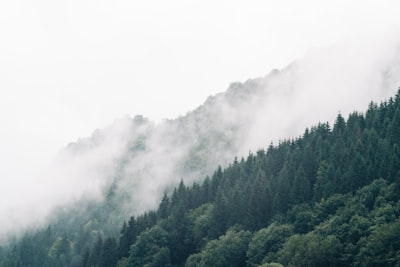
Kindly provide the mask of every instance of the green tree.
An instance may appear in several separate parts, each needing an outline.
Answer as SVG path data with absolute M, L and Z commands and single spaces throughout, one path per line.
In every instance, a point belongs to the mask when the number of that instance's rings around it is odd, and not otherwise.
M 289 238 L 293 233 L 293 226 L 285 224 L 283 225 L 278 225 L 274 223 L 265 228 L 263 228 L 256 232 L 254 234 L 249 244 L 248 249 L 246 254 L 247 258 L 247 267 L 255 267 L 260 265 L 264 261 L 273 261 L 277 260 L 276 253 L 282 246 L 288 237 Z
M 328 176 L 328 163 L 325 161 L 321 161 L 321 162 L 318 168 L 316 176 L 316 181 L 314 185 L 313 191 L 315 200 L 320 200 L 320 199 L 329 197 L 333 192 L 334 190 L 333 185 L 331 180 Z
M 164 266 L 168 266 L 169 263 L 164 261 L 169 258 L 165 256 L 166 252 L 169 252 L 164 249 L 168 246 L 168 234 L 165 230 L 158 226 L 155 226 L 141 233 L 138 237 L 134 245 L 132 245 L 128 262 L 128 267 L 157 266 L 156 264 L 162 260 Z
M 105 240 L 102 251 L 100 261 L 100 267 L 102 267 L 115 266 L 117 262 L 118 257 L 117 256 L 117 243 L 115 239 L 111 237 Z
M 400 266 L 400 220 L 389 224 L 382 225 L 375 230 L 366 240 L 366 244 L 362 248 L 359 253 L 357 257 L 356 266 Z
M 303 166 L 300 166 L 297 171 L 292 189 L 293 193 L 293 199 L 295 204 L 303 203 L 304 202 L 308 201 L 311 197 L 311 186 L 310 181 L 306 176 L 305 170 L 304 170 Z
M 208 266 L 221 267 L 227 266 L 236 267 L 245 266 L 246 254 L 247 248 L 251 237 L 251 233 L 247 231 L 241 231 L 237 232 L 233 230 L 228 230 L 226 234 L 222 236 L 217 240 L 210 241 L 199 254 L 195 254 L 190 256 L 186 262 L 185 266 L 193 266 L 204 267 Z
M 342 266 L 340 258 L 343 248 L 342 244 L 336 237 L 331 235 L 326 237 L 324 237 L 314 232 L 303 235 L 294 235 L 290 237 L 279 252 L 279 262 L 286 266 L 312 267 L 313 266 L 336 266 Z

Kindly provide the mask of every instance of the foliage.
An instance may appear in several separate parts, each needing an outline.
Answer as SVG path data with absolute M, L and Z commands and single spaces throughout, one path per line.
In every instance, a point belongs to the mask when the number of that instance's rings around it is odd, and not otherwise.
M 185 267 L 199 266 L 204 267 L 210 266 L 221 267 L 226 266 L 239 267 L 245 265 L 246 257 L 246 253 L 249 241 L 251 237 L 251 233 L 248 231 L 244 231 L 242 230 L 238 232 L 234 230 L 228 230 L 226 234 L 222 236 L 217 240 L 213 240 L 207 243 L 200 253 L 191 255 L 186 262 Z

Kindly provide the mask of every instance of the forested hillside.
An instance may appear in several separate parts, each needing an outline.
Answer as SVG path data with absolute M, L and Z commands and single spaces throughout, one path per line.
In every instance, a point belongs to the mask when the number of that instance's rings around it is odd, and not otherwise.
M 165 193 L 158 209 L 120 222 L 121 227 L 119 235 L 108 235 L 101 229 L 96 229 L 96 221 L 92 220 L 83 226 L 63 228 L 61 223 L 28 234 L 1 250 L 1 266 L 82 266 L 117 267 L 130 266 L 354 266 L 400 266 L 400 146 L 400 90 L 395 97 L 379 104 L 371 103 L 365 113 L 352 112 L 346 120 L 340 113 L 331 127 L 328 123 L 321 123 L 305 130 L 301 137 L 291 140 L 284 140 L 265 149 L 249 154 L 246 159 L 236 159 L 226 168 L 219 168 L 202 182 L 185 185 L 183 181 L 170 193 Z M 110 201 L 116 200 L 109 196 Z

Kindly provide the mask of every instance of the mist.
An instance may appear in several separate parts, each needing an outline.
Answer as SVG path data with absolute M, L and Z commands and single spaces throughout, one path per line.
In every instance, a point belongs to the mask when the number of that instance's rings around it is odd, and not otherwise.
M 71 207 L 80 207 L 83 214 L 83 202 L 92 201 L 99 204 L 106 202 L 111 188 L 121 204 L 115 211 L 116 218 L 122 218 L 156 207 L 164 190 L 169 192 L 182 179 L 189 184 L 211 174 L 218 165 L 227 166 L 236 156 L 241 157 L 285 138 L 293 138 L 318 121 L 333 121 L 339 111 L 344 115 L 354 110 L 364 111 L 370 100 L 380 101 L 392 95 L 398 87 L 398 27 L 398 1 L 289 1 L 270 2 L 254 0 L 246 1 L 204 1 L 196 3 L 181 0 L 138 2 L 119 0 L 112 3 L 108 1 L 72 0 L 67 2 L 23 1 L 1 1 L 0 6 L 0 122 L 0 236 L 50 223 L 56 211 Z
M 182 180 L 188 185 L 194 182 L 200 182 L 208 175 L 212 175 L 218 166 L 227 166 L 236 157 L 245 157 L 251 152 L 265 148 L 272 142 L 276 144 L 281 140 L 299 137 L 306 128 L 327 121 L 332 124 L 339 112 L 345 117 L 352 111 L 365 112 L 370 101 L 383 101 L 394 95 L 400 84 L 400 38 L 396 37 L 395 32 L 372 37 L 366 37 L 352 41 L 313 49 L 281 70 L 273 70 L 264 76 L 230 84 L 226 91 L 207 98 L 203 104 L 186 115 L 156 123 L 142 116 L 122 117 L 103 129 L 97 130 L 89 137 L 80 139 L 61 150 L 49 164 L 21 171 L 20 175 L 30 177 L 21 180 L 19 185 L 8 189 L 3 184 L 0 210 L 1 224 L 0 236 L 35 227 L 45 225 L 53 212 L 66 206 L 80 205 L 83 200 L 90 200 L 102 204 L 111 190 L 118 200 L 118 207 L 109 215 L 123 219 L 156 208 L 164 192 L 169 192 Z

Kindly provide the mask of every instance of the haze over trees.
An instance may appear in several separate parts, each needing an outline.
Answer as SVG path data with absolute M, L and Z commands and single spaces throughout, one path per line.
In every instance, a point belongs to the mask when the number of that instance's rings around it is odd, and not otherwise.
M 107 228 L 110 233 L 117 234 L 120 221 L 127 220 L 133 215 L 138 216 L 146 211 L 156 209 L 164 191 L 170 192 L 182 179 L 188 186 L 195 181 L 199 183 L 207 176 L 211 176 L 219 164 L 223 170 L 237 157 L 247 156 L 248 152 L 266 148 L 268 144 L 301 135 L 305 128 L 327 120 L 332 125 L 338 110 L 345 117 L 354 110 L 364 110 L 370 100 L 378 102 L 393 96 L 396 87 L 400 84 L 400 56 L 397 38 L 377 38 L 367 42 L 345 43 L 326 48 L 314 49 L 282 70 L 274 70 L 265 76 L 231 84 L 226 92 L 211 96 L 199 107 L 178 118 L 155 123 L 142 116 L 121 118 L 105 129 L 97 130 L 88 138 L 82 138 L 61 151 L 52 166 L 39 166 L 34 159 L 39 160 L 41 149 L 31 149 L 21 152 L 11 149 L 18 162 L 14 167 L 18 170 L 3 175 L 2 196 L 4 205 L 0 206 L 1 225 L 0 230 L 0 243 L 10 231 L 20 232 L 25 229 L 53 224 L 46 216 L 55 218 L 53 210 L 63 210 L 67 207 L 78 206 L 73 213 L 81 215 L 83 225 L 93 216 L 84 207 L 104 205 L 106 196 L 114 195 L 115 205 L 108 203 L 109 216 L 97 217 L 101 228 Z M 193 90 L 199 80 L 194 80 L 187 84 L 187 89 Z M 27 127 L 19 129 L 25 133 L 42 127 Z M 36 147 L 43 143 L 43 150 L 47 143 L 33 137 Z M 115 87 L 115 99 L 125 98 Z M 19 198 L 15 192 L 23 192 L 24 198 Z M 72 216 L 65 216 L 66 225 Z M 8 169 L 7 159 L 2 169 Z M 35 125 L 35 119 L 29 122 Z M 28 162 L 21 162 L 24 157 Z M 19 184 L 27 185 L 20 188 Z
M 110 221 L 110 210 L 122 200 L 111 187 L 102 206 L 88 201 L 85 213 L 68 220 L 66 216 L 71 216 L 71 211 L 60 212 L 58 219 L 48 227 L 27 233 L 21 238 L 12 242 L 0 250 L 1 266 L 116 266 L 120 267 L 147 266 L 396 266 L 400 264 L 400 220 L 400 89 L 395 96 L 379 104 L 371 102 L 365 113 L 353 112 L 345 119 L 339 112 L 333 125 L 322 123 L 307 128 L 299 138 L 284 140 L 250 154 L 245 158 L 235 158 L 226 168 L 218 167 L 210 177 L 205 177 L 204 181 L 186 184 L 182 181 L 174 188 L 165 193 L 157 209 L 147 211 L 126 221 L 115 219 L 115 223 L 120 225 L 119 233 L 114 232 L 101 222 Z

